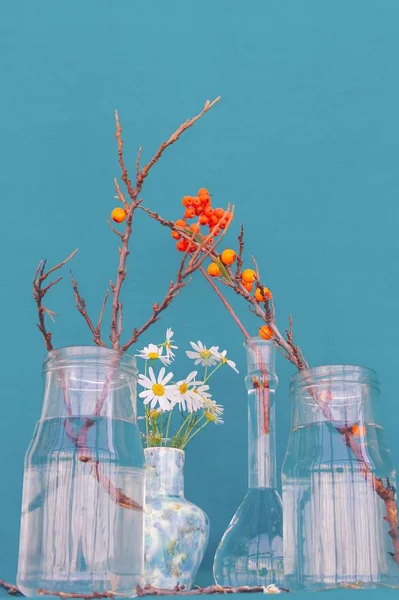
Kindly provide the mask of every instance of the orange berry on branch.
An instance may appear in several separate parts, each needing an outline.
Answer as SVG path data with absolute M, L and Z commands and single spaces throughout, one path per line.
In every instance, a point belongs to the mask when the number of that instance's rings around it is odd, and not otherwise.
M 181 239 L 181 235 L 177 232 L 176 231 L 172 231 L 171 234 L 174 239 L 179 240 Z
M 197 223 L 193 223 L 195 224 L 190 225 L 189 228 L 192 232 L 197 233 L 201 232 L 200 231 L 200 225 Z
M 209 219 L 206 215 L 202 214 L 199 219 L 199 223 L 202 225 L 210 224 L 209 223 Z
M 209 196 L 205 197 L 206 196 L 201 196 L 200 199 L 201 205 L 205 206 L 210 205 L 211 201 L 210 197 Z
M 209 218 L 209 222 L 211 226 L 214 226 L 218 224 L 219 220 L 216 216 L 217 215 L 211 214 Z
M 224 217 L 225 211 L 221 208 L 217 208 L 215 209 L 214 209 L 213 213 L 219 220 Z
M 253 283 L 243 282 L 242 283 L 243 287 L 249 292 L 251 292 L 253 288 Z
M 122 208 L 121 207 L 117 207 L 112 210 L 111 217 L 114 222 L 121 223 L 125 220 L 127 215 L 126 211 Z
M 195 209 L 192 207 L 188 207 L 185 212 L 184 216 L 186 219 L 190 219 L 194 217 L 195 215 Z
M 207 271 L 210 276 L 215 277 L 219 276 L 221 274 L 219 266 L 218 267 L 217 263 L 210 263 L 208 266 Z
M 221 230 L 219 226 L 218 228 L 213 231 L 214 236 L 216 237 L 220 235 L 221 234 Z
M 185 252 L 187 249 L 189 244 L 187 240 L 185 239 L 181 239 L 183 240 L 178 241 L 176 245 L 177 250 L 183 252 Z
M 236 252 L 232 249 L 227 248 L 223 251 L 220 258 L 221 258 L 222 263 L 226 265 L 230 265 L 234 263 L 236 259 Z
M 195 208 L 201 205 L 200 201 L 198 197 L 193 197 L 192 200 L 192 206 Z
M 242 272 L 242 281 L 246 283 L 254 283 L 256 280 L 257 276 L 256 272 L 252 269 L 247 269 Z
M 184 219 L 180 219 L 176 221 L 175 224 L 178 227 L 185 228 L 187 225 L 186 221 Z
M 272 296 L 271 291 L 266 287 L 264 287 L 262 292 L 258 287 L 256 290 L 254 295 L 255 299 L 259 302 L 265 302 L 265 300 L 270 300 Z
M 182 200 L 182 205 L 186 207 L 190 206 L 191 204 L 191 196 L 184 196 Z
M 200 188 L 197 194 L 199 198 L 204 197 L 210 197 L 210 193 L 209 193 L 208 189 L 204 188 Z
M 213 211 L 212 207 L 209 205 L 204 208 L 204 214 L 209 217 L 212 215 Z
M 274 337 L 274 333 L 271 327 L 267 325 L 264 325 L 260 327 L 258 332 L 260 337 L 263 339 L 268 340 L 272 339 Z
M 198 216 L 202 214 L 204 209 L 204 207 L 202 206 L 197 206 L 195 210 L 195 214 Z

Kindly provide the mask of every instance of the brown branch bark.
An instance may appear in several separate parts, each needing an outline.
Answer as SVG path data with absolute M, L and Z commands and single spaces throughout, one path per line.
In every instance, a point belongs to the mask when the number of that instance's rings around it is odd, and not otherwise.
M 18 595 L 23 596 L 22 592 L 19 589 L 16 585 L 12 584 L 9 583 L 2 579 L 0 579 L 0 587 L 2 587 L 7 591 L 9 595 Z
M 119 119 L 118 111 L 115 112 L 116 126 L 116 134 L 119 162 L 121 170 L 121 176 L 127 190 L 130 202 L 127 212 L 126 224 L 124 233 L 120 236 L 122 240 L 122 244 L 119 250 L 119 263 L 114 286 L 112 290 L 113 297 L 111 319 L 111 340 L 113 349 L 119 349 L 121 345 L 121 333 L 118 329 L 118 320 L 120 309 L 120 295 L 122 286 L 126 276 L 126 265 L 129 254 L 129 241 L 131 236 L 133 219 L 136 208 L 142 204 L 139 198 L 144 182 L 150 170 L 159 160 L 167 148 L 176 142 L 185 131 L 191 127 L 220 100 L 220 96 L 212 102 L 207 101 L 202 111 L 194 117 L 185 121 L 169 138 L 167 141 L 162 143 L 150 161 L 140 169 L 141 147 L 139 150 L 136 161 L 136 179 L 134 187 L 129 177 L 124 158 L 123 149 L 122 128 Z M 117 181 L 115 186 L 118 194 L 118 186 Z
M 68 598 L 72 598 L 88 600 L 104 598 L 114 598 L 118 595 L 113 592 L 101 592 L 103 593 L 94 592 L 90 594 L 85 594 L 61 592 L 57 592 L 41 588 L 36 591 L 39 596 L 55 596 L 66 599 Z
M 45 287 L 42 287 L 44 282 L 52 273 L 61 268 L 74 257 L 78 250 L 77 248 L 65 259 L 47 271 L 45 270 L 46 266 L 46 260 L 40 261 L 33 278 L 33 294 L 37 307 L 39 323 L 38 324 L 38 329 L 42 334 L 45 342 L 46 348 L 49 352 L 53 349 L 52 340 L 52 333 L 47 329 L 45 321 L 45 315 L 47 314 L 52 317 L 55 313 L 43 305 L 43 299 L 47 292 L 62 279 L 62 275 Z
M 141 597 L 150 595 L 159 596 L 193 596 L 207 594 L 211 595 L 218 594 L 251 593 L 277 593 L 272 591 L 268 592 L 266 591 L 268 586 L 252 586 L 225 587 L 215 584 L 204 587 L 196 586 L 196 588 L 189 590 L 185 590 L 185 586 L 179 585 L 172 589 L 163 589 L 147 585 L 143 587 L 137 586 L 136 590 L 137 596 Z M 289 589 L 278 587 L 281 592 L 289 592 Z
M 75 300 L 76 306 L 79 312 L 85 320 L 93 336 L 93 340 L 96 345 L 102 347 L 107 347 L 101 338 L 99 328 L 95 327 L 91 319 L 88 314 L 86 307 L 86 303 L 84 299 L 80 294 L 77 282 L 74 277 L 71 270 L 71 280 L 73 289 L 75 296 Z M 100 326 L 101 328 L 101 321 Z

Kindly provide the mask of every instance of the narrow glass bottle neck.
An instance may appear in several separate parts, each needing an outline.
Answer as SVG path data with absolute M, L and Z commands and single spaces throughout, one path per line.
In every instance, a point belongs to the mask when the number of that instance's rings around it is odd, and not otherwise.
M 273 343 L 263 341 L 258 338 L 251 338 L 246 345 L 247 353 L 248 371 L 246 382 L 248 393 L 248 484 L 249 488 L 276 488 L 275 422 L 275 408 L 274 397 L 278 381 L 275 371 L 275 349 Z
M 276 488 L 275 428 L 274 390 L 266 389 L 262 389 L 249 393 L 248 404 L 248 488 Z
M 184 493 L 184 471 L 183 473 L 185 455 L 183 450 L 167 447 L 155 447 L 153 448 L 146 448 L 144 451 L 146 463 L 146 474 L 147 478 L 146 485 L 146 490 L 147 498 L 158 496 L 170 496 L 183 497 Z

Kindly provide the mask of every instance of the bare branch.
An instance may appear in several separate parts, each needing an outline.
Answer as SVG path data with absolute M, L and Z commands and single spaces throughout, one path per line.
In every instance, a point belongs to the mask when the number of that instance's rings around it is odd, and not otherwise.
M 115 177 L 114 179 L 114 183 L 117 195 L 118 198 L 123 205 L 126 211 L 128 211 L 130 206 L 126 200 L 125 196 L 121 190 L 119 184 L 118 180 Z
M 108 225 L 113 232 L 115 234 L 123 240 L 124 236 L 124 234 L 119 231 L 115 228 L 114 228 L 109 219 L 108 217 L 106 220 Z
M 244 228 L 243 224 L 241 224 L 240 229 L 240 233 L 238 237 L 239 249 L 237 257 L 237 264 L 236 269 L 235 278 L 238 282 L 241 278 L 241 274 L 243 262 L 243 257 L 242 259 L 244 247 Z
M 101 339 L 101 328 L 105 309 L 109 296 L 109 290 L 107 290 L 102 304 L 97 325 L 95 329 L 96 338 Z
M 145 180 L 151 168 L 159 161 L 165 150 L 179 139 L 183 132 L 187 130 L 207 112 L 219 101 L 220 97 L 211 102 L 207 101 L 202 111 L 194 117 L 184 122 L 169 138 L 166 142 L 163 142 L 150 161 L 144 167 L 140 169 L 141 147 L 139 150 L 136 161 L 136 184 L 134 188 L 129 176 L 125 163 L 123 153 L 122 129 L 117 111 L 115 111 L 116 131 L 115 135 L 117 140 L 119 162 L 122 175 L 122 179 L 126 187 L 130 200 L 130 204 L 128 209 L 125 230 L 124 234 L 119 234 L 122 240 L 122 246 L 119 251 L 119 262 L 117 274 L 114 287 L 111 288 L 113 296 L 111 318 L 111 333 L 110 337 L 113 349 L 120 349 L 120 333 L 118 333 L 118 324 L 120 308 L 120 296 L 121 290 L 126 274 L 126 265 L 129 254 L 129 242 L 132 231 L 132 223 L 135 210 L 141 205 L 142 200 L 138 199 Z
M 36 268 L 33 280 L 33 294 L 37 307 L 39 323 L 38 324 L 38 329 L 42 334 L 45 342 L 46 348 L 49 352 L 53 349 L 52 340 L 52 333 L 46 328 L 45 319 L 46 313 L 54 321 L 55 312 L 49 309 L 43 305 L 43 299 L 47 292 L 63 278 L 61 276 L 43 288 L 43 283 L 52 273 L 61 268 L 74 257 L 78 250 L 77 248 L 65 259 L 47 271 L 45 270 L 46 266 L 46 260 L 41 260 Z
M 136 160 L 136 182 L 137 182 L 140 172 L 140 162 L 142 150 L 142 148 L 140 145 L 138 152 Z
M 74 277 L 71 270 L 71 281 L 75 296 L 76 307 L 85 320 L 93 336 L 93 340 L 96 345 L 103 347 L 105 347 L 105 343 L 101 339 L 97 330 L 94 326 L 92 321 L 88 314 L 86 307 L 86 303 L 84 299 L 80 294 L 77 282 Z

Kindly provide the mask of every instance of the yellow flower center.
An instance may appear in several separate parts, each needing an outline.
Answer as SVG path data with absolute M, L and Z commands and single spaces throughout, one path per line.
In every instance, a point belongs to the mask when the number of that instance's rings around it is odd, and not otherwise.
M 215 413 L 212 412 L 207 410 L 207 411 L 204 412 L 204 415 L 207 421 L 211 421 L 214 422 L 216 421 L 216 417 Z
M 159 354 L 156 352 L 149 352 L 148 355 L 149 358 L 153 360 L 157 359 L 159 358 Z
M 185 382 L 184 382 L 179 386 L 179 390 L 181 394 L 185 394 L 188 390 L 188 384 Z
M 165 347 L 170 350 L 171 348 L 171 342 L 167 341 L 165 343 Z
M 158 383 L 154 383 L 156 384 L 153 384 L 152 389 L 153 393 L 157 396 L 163 396 L 165 392 L 165 390 L 164 386 Z
M 150 410 L 149 414 L 150 418 L 154 419 L 158 418 L 159 414 L 157 410 L 155 409 L 151 410 Z
M 205 359 L 209 359 L 212 355 L 210 351 L 206 349 L 200 352 L 200 356 Z
M 222 364 L 226 364 L 227 362 L 227 358 L 225 357 L 221 357 L 220 360 Z

